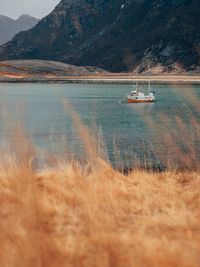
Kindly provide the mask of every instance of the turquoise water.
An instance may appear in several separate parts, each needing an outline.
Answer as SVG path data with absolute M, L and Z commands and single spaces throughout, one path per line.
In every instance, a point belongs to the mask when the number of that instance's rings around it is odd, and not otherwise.
M 59 157 L 65 157 L 67 153 L 82 157 L 84 153 L 84 147 L 82 142 L 71 119 L 71 111 L 65 108 L 63 101 L 67 100 L 78 114 L 83 122 L 95 136 L 97 140 L 101 139 L 105 142 L 104 152 L 112 164 L 119 167 L 124 166 L 132 166 L 140 161 L 143 165 L 151 162 L 154 164 L 160 164 L 168 159 L 173 160 L 180 156 L 174 156 L 175 151 L 179 151 L 179 148 L 183 149 L 185 153 L 191 153 L 186 146 L 195 146 L 195 156 L 198 161 L 199 157 L 199 145 L 198 134 L 193 122 L 191 122 L 191 116 L 195 121 L 199 122 L 199 115 L 198 102 L 200 98 L 200 87 L 192 85 L 177 86 L 165 85 L 152 85 L 152 89 L 156 91 L 157 102 L 149 104 L 124 104 L 120 102 L 131 90 L 131 85 L 104 85 L 70 84 L 0 84 L 1 109 L 1 113 L 6 112 L 7 118 L 11 124 L 23 122 L 24 129 L 32 139 L 40 151 L 47 151 Z M 16 138 L 13 132 L 9 133 L 5 125 L 5 120 L 1 115 L 0 128 L 1 145 L 5 143 L 5 138 Z M 176 117 L 181 118 L 181 122 L 178 126 Z M 147 85 L 143 85 L 144 93 L 147 89 Z M 99 147 L 102 142 L 98 141 Z

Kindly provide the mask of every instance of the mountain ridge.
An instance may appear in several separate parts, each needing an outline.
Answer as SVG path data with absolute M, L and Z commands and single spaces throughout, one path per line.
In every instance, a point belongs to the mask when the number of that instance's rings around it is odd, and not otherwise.
M 1 47 L 0 60 L 13 59 L 38 59 L 62 61 L 70 64 L 82 66 L 86 65 L 95 66 L 114 72 L 133 72 L 137 73 L 148 72 L 170 72 L 199 71 L 200 67 L 200 18 L 199 14 L 200 6 L 200 2 L 195 0 L 117 0 L 114 2 L 110 0 L 62 0 L 51 13 L 40 21 L 35 27 L 28 31 L 16 35 L 12 41 Z
M 31 28 L 36 25 L 39 20 L 40 19 L 36 19 L 36 18 L 26 14 L 24 14 L 20 16 L 18 17 L 20 18 L 14 19 L 4 15 L 0 15 L 0 43 L 1 45 L 11 40 L 13 36 L 21 31 L 27 30 Z

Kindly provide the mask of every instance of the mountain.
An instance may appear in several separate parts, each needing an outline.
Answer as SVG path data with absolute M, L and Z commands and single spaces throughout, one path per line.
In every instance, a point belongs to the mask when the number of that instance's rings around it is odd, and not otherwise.
M 91 77 L 93 76 L 104 75 L 108 73 L 103 70 L 95 67 L 79 67 L 71 65 L 58 62 L 41 60 L 11 60 L 7 61 L 0 61 L 0 82 L 10 81 L 14 80 L 15 81 L 20 81 L 24 82 L 35 81 L 33 82 L 42 81 L 49 81 L 56 80 L 68 77 L 83 76 Z
M 0 44 L 3 44 L 11 40 L 13 36 L 21 31 L 24 31 L 29 29 L 33 27 L 37 24 L 39 20 L 35 18 L 28 15 L 24 15 L 20 16 L 17 20 L 14 20 L 6 16 L 0 15 Z
M 19 33 L 8 43 L 1 47 L 0 52 L 0 60 L 13 59 L 40 59 L 60 61 L 76 65 L 84 65 L 97 66 L 113 72 L 131 71 L 134 72 L 171 72 L 198 71 L 200 68 L 200 0 L 89 0 L 62 0 L 52 12 L 51 14 L 41 20 L 35 27 L 28 31 Z

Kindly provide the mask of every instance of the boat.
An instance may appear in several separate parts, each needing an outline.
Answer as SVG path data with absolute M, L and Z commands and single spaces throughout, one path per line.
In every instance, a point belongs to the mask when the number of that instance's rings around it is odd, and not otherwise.
M 138 84 L 137 82 L 135 86 L 133 86 L 134 90 L 130 92 L 130 93 L 127 97 L 127 102 L 130 103 L 150 103 L 155 102 L 155 93 L 156 92 L 152 91 L 151 86 L 149 81 L 148 86 L 148 94 L 145 95 L 143 92 L 138 91 Z

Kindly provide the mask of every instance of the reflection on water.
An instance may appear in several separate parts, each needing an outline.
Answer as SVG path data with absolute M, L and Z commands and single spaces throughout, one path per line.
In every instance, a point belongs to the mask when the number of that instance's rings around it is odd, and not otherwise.
M 9 121 L 24 120 L 24 126 L 29 135 L 31 135 L 37 147 L 62 157 L 65 153 L 72 153 L 79 156 L 84 154 L 84 148 L 82 142 L 77 134 L 72 121 L 70 112 L 65 109 L 63 105 L 63 100 L 67 99 L 79 115 L 83 122 L 99 139 L 103 140 L 106 146 L 109 160 L 116 166 L 131 166 L 136 163 L 141 162 L 148 165 L 149 163 L 158 164 L 166 163 L 170 158 L 175 162 L 181 155 L 181 151 L 188 153 L 195 153 L 194 160 L 198 161 L 199 157 L 199 138 L 197 129 L 199 121 L 199 113 L 198 104 L 200 93 L 200 86 L 186 86 L 152 85 L 152 89 L 156 92 L 156 96 L 157 102 L 153 103 L 127 104 L 121 104 L 119 100 L 123 98 L 131 91 L 131 86 L 127 85 L 91 85 L 69 84 L 2 84 L 0 87 L 1 105 L 9 114 Z M 1 117 L 0 126 L 1 145 L 8 135 L 3 117 Z M 20 102 L 23 106 L 23 111 L 16 111 Z M 10 138 L 16 138 L 12 132 Z M 184 163 L 184 159 L 180 162 Z

